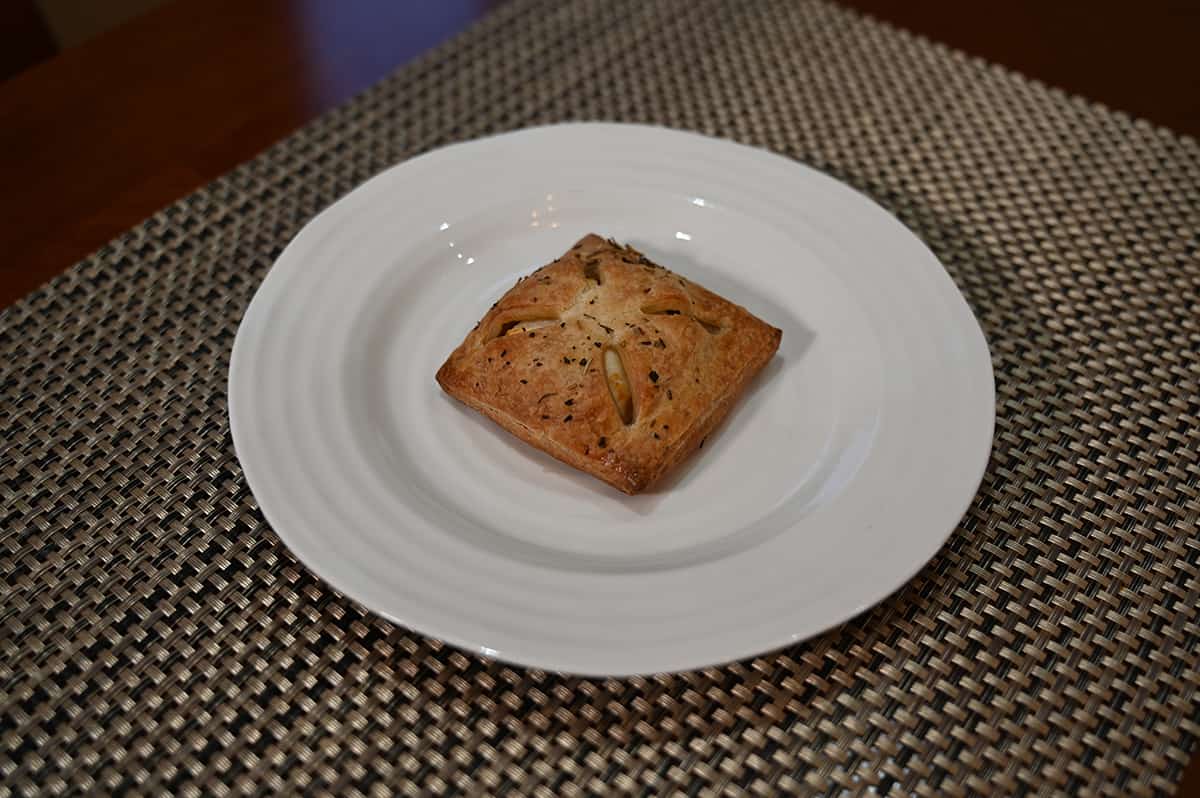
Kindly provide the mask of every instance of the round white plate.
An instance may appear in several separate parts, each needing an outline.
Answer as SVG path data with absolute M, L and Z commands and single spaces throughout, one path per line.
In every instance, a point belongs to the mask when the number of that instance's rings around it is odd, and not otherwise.
M 931 252 L 893 217 L 865 197 L 820 172 L 767 152 L 697 135 L 644 126 L 573 124 L 527 130 L 449 147 L 403 163 L 371 180 L 320 214 L 289 245 L 263 282 L 238 331 L 230 369 L 230 420 L 237 453 L 264 515 L 295 554 L 329 584 L 388 619 L 474 652 L 537 667 L 595 676 L 681 670 L 733 660 L 802 640 L 857 615 L 903 584 L 936 552 L 956 526 L 978 487 L 993 440 L 994 390 L 988 347 L 965 301 Z M 433 373 L 487 309 L 522 274 L 552 260 L 588 231 L 617 238 L 783 328 L 782 348 L 701 452 L 653 492 L 630 498 L 541 454 L 441 393 Z

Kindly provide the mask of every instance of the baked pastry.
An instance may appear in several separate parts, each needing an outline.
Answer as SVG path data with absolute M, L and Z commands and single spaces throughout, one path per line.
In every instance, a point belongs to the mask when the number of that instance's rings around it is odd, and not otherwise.
M 782 333 L 741 307 L 656 264 L 631 247 L 588 234 L 559 259 L 520 279 L 487 313 L 436 373 L 443 390 L 533 446 L 630 494 L 641 492 L 701 446 L 754 376 L 776 352 Z

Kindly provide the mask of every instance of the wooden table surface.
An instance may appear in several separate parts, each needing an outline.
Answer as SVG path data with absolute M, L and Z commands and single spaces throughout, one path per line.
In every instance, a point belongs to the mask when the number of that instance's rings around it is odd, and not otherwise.
M 177 0 L 0 84 L 0 170 L 5 188 L 0 194 L 0 307 L 6 306 L 170 202 L 208 182 L 484 14 L 502 0 L 186 0 Z M 1200 38 L 1200 3 L 1183 0 L 1143 0 L 1135 6 L 1120 1 L 1014 0 L 983 7 L 946 0 L 845 0 L 850 5 L 1061 86 L 1192 135 L 1200 134 L 1200 74 L 1194 49 Z
M 483 15 L 504 0 L 218 0 L 177 0 L 0 84 L 0 252 L 0 308 L 6 306 L 165 205 L 213 179 Z M 1135 4 L 1113 0 L 1015 0 L 981 5 L 944 0 L 843 0 L 846 4 L 1066 89 L 1193 136 L 1200 135 L 1200 1 L 1146 0 Z M 1200 756 L 1189 767 L 1179 795 L 1200 795 Z

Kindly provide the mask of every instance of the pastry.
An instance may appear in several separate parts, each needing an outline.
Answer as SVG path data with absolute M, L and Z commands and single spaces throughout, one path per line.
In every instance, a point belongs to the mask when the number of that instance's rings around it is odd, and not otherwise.
M 436 373 L 443 390 L 526 442 L 630 495 L 643 491 L 699 447 L 778 348 L 782 334 L 741 307 L 650 261 L 635 249 L 589 234 L 557 260 L 520 279 L 483 317 Z

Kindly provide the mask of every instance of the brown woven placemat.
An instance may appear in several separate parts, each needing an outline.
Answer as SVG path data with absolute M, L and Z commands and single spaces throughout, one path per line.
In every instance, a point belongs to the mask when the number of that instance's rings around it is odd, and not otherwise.
M 1190 141 L 816 1 L 517 0 L 472 30 L 219 180 L 158 214 L 0 316 L 0 564 L 6 583 L 0 608 L 0 795 L 139 792 L 396 794 L 527 791 L 535 794 L 861 792 L 907 795 L 1044 792 L 1127 795 L 1171 793 L 1200 734 L 1200 146 Z M 315 212 L 378 170 L 439 144 L 566 118 L 653 122 L 715 134 L 782 152 L 835 174 L 890 208 L 936 251 L 978 315 L 992 348 L 998 392 L 995 452 L 979 495 L 951 541 L 913 582 L 868 614 L 821 637 L 767 657 L 684 675 L 609 681 L 565 677 L 485 662 L 371 617 L 301 568 L 262 520 L 235 460 L 226 421 L 225 376 L 236 324 L 274 256 Z

